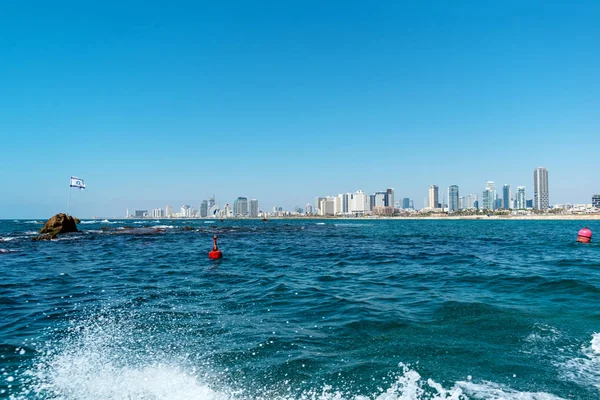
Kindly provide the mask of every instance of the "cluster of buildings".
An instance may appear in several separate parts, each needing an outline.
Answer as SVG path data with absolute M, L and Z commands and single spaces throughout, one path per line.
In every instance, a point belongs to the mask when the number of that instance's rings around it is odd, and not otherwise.
M 222 210 L 213 197 L 209 199 L 201 202 L 197 209 L 189 205 L 183 205 L 178 212 L 172 206 L 168 205 L 164 209 L 160 208 L 149 210 L 136 210 L 131 215 L 127 209 L 126 218 L 220 218 L 243 217 L 258 217 L 260 212 L 258 206 L 258 201 L 255 199 L 248 200 L 248 197 L 239 197 L 233 202 L 233 206 L 227 203 Z
M 150 210 L 136 210 L 132 215 L 127 209 L 127 217 L 138 218 L 243 218 L 301 216 L 346 216 L 385 215 L 422 213 L 487 212 L 499 210 L 509 210 L 514 214 L 525 214 L 533 211 L 546 212 L 551 209 L 549 201 L 548 170 L 542 166 L 534 169 L 533 184 L 533 197 L 528 199 L 525 186 L 517 186 L 515 192 L 508 183 L 497 189 L 494 181 L 488 181 L 480 196 L 476 193 L 461 195 L 459 185 L 450 185 L 447 190 L 447 197 L 443 193 L 440 199 L 440 191 L 438 185 L 430 185 L 428 195 L 424 201 L 424 207 L 420 210 L 415 210 L 414 201 L 409 198 L 404 198 L 400 201 L 395 201 L 393 187 L 369 195 L 361 190 L 333 196 L 317 197 L 314 204 L 307 203 L 304 209 L 297 207 L 292 212 L 277 206 L 270 212 L 260 210 L 256 199 L 249 199 L 245 197 L 239 197 L 231 204 L 226 204 L 222 209 L 216 202 L 214 196 L 201 202 L 198 209 L 185 204 L 178 212 L 168 205 L 165 209 L 158 208 Z M 591 213 L 600 211 L 600 194 L 592 195 L 592 203 L 579 205 L 566 204 L 554 205 L 552 209 L 568 213 Z

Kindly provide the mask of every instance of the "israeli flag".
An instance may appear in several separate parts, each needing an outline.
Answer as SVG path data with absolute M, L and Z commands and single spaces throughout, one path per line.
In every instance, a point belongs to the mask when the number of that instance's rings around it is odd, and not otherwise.
M 84 181 L 80 178 L 76 178 L 78 177 L 71 176 L 70 187 L 80 188 L 81 189 L 85 189 L 85 186 Z

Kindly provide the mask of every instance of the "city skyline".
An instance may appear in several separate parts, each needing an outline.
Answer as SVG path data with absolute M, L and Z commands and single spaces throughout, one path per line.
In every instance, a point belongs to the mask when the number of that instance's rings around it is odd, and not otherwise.
M 65 176 L 83 177 L 89 184 L 84 193 L 74 193 L 69 211 L 75 215 L 122 215 L 125 207 L 151 209 L 161 205 L 194 205 L 214 193 L 233 202 L 240 195 L 258 199 L 266 208 L 277 205 L 291 210 L 324 193 L 339 194 L 360 188 L 368 194 L 393 186 L 397 196 L 410 198 L 420 207 L 431 183 L 440 187 L 439 198 L 447 198 L 447 187 L 458 184 L 461 193 L 482 193 L 482 182 L 494 181 L 500 193 L 503 183 L 533 189 L 532 169 L 541 164 L 551 172 L 551 203 L 587 203 L 598 190 L 596 149 L 600 146 L 600 100 L 594 89 L 600 86 L 600 53 L 596 50 L 600 29 L 600 8 L 595 2 L 538 4 L 518 2 L 450 4 L 446 2 L 418 3 L 392 2 L 213 3 L 125 3 L 108 0 L 99 7 L 83 2 L 76 7 L 40 2 L 35 7 L 17 2 L 5 6 L 0 26 L 2 93 L 0 97 L 0 140 L 2 147 L 0 218 L 42 218 L 66 209 Z

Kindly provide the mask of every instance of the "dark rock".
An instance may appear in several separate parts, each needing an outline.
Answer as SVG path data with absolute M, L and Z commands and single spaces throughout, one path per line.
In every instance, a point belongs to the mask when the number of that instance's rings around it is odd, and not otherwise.
M 59 233 L 78 232 L 76 224 L 80 221 L 63 213 L 60 213 L 50 218 L 40 230 L 39 233 L 44 234 L 51 234 L 55 235 Z
M 185 231 L 191 231 L 195 230 L 195 228 L 188 226 L 184 226 L 183 229 Z

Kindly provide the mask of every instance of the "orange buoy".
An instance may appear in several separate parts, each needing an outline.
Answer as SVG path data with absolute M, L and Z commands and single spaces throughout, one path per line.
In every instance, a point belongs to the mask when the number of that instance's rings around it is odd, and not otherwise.
M 578 232 L 577 242 L 587 243 L 590 243 L 592 238 L 592 232 L 586 227 L 582 229 Z
M 217 242 L 217 238 L 216 234 L 213 238 L 214 243 L 213 248 L 208 254 L 209 259 L 218 259 L 222 258 L 222 252 L 218 249 Z

